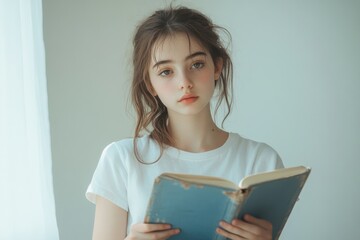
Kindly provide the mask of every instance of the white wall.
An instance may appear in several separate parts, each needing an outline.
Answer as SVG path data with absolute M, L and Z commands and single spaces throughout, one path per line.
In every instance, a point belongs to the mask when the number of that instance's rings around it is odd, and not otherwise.
M 360 229 L 358 225 L 360 189 L 360 178 L 358 172 L 360 165 L 360 1 L 267 1 L 215 1 L 199 0 L 195 1 L 175 1 L 175 3 L 197 8 L 210 16 L 214 22 L 227 28 L 233 36 L 233 59 L 235 70 L 235 84 L 236 102 L 233 113 L 225 125 L 228 130 L 238 132 L 247 137 L 269 143 L 279 152 L 287 166 L 302 165 L 312 166 L 313 172 L 285 228 L 282 239 L 302 240 L 307 239 L 354 239 L 360 237 Z M 149 1 L 145 0 L 119 1 L 69 0 L 57 1 L 43 0 L 44 28 L 52 141 L 55 194 L 59 229 L 61 240 L 91 239 L 94 206 L 86 201 L 84 194 L 92 175 L 103 147 L 113 140 L 131 136 L 134 120 L 127 111 L 126 105 L 130 75 L 131 38 L 136 23 L 156 8 L 166 5 L 164 1 Z

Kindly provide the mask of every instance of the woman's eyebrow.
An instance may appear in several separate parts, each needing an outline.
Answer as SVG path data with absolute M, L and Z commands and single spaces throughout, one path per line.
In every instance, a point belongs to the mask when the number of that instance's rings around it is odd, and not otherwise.
M 163 60 L 156 62 L 153 66 L 153 68 L 158 67 L 160 65 L 173 62 L 172 60 Z
M 197 51 L 197 52 L 191 54 L 184 59 L 187 60 L 200 55 L 201 56 L 206 56 L 207 54 L 206 53 L 201 51 Z
M 201 51 L 197 51 L 197 52 L 191 54 L 186 57 L 185 60 L 187 60 L 193 58 L 197 56 L 207 56 L 207 54 L 206 53 Z M 173 62 L 172 60 L 163 60 L 156 62 L 153 66 L 152 68 L 158 67 L 160 65 Z

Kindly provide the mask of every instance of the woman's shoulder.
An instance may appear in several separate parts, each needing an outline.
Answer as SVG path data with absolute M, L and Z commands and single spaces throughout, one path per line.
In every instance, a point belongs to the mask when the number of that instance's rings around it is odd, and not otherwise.
M 113 152 L 126 151 L 133 150 L 133 147 L 135 142 L 139 145 L 139 144 L 144 145 L 144 141 L 145 143 L 149 137 L 148 135 L 144 135 L 135 139 L 135 141 L 133 137 L 128 137 L 113 141 L 106 145 L 103 151 L 106 152 Z
M 275 151 L 270 145 L 264 142 L 248 138 L 241 135 L 237 133 L 230 132 L 230 136 L 234 145 L 239 148 L 245 148 L 249 150 L 258 151 Z
M 158 152 L 158 146 L 151 137 L 147 134 L 136 138 L 131 137 L 127 138 L 124 138 L 120 140 L 114 141 L 107 145 L 104 149 L 102 154 L 105 155 L 123 159 L 132 158 L 136 157 L 135 156 L 134 150 L 135 150 L 134 146 L 136 143 L 136 150 L 142 154 L 146 154 L 154 152 Z
M 284 167 L 281 158 L 278 153 L 273 147 L 268 144 L 264 142 L 251 139 L 244 137 L 239 134 L 232 134 L 233 136 L 235 147 L 234 147 L 238 152 L 243 157 L 250 161 L 251 170 L 249 170 L 249 173 L 261 172 L 275 169 Z
M 103 150 L 103 154 L 115 154 L 121 152 L 126 152 L 132 149 L 133 142 L 133 138 L 126 138 L 118 140 L 108 143 Z

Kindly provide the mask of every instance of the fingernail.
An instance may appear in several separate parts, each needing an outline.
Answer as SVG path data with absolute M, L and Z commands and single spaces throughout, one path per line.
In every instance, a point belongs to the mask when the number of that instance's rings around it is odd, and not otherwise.
M 240 222 L 239 221 L 238 219 L 234 219 L 233 221 L 232 219 L 232 224 L 235 225 Z

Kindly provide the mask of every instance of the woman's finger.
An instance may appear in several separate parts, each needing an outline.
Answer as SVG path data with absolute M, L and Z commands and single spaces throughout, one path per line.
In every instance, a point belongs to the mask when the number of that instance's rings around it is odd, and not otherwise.
M 223 224 L 219 224 L 224 226 L 221 226 L 224 228 L 218 228 L 217 227 L 216 232 L 219 234 L 229 239 L 236 240 L 244 240 L 248 238 L 243 238 L 243 237 L 232 232 L 227 231 L 226 227 L 227 228 L 229 229 L 228 223 L 227 225 Z
M 271 222 L 268 221 L 263 219 L 260 219 L 248 214 L 247 213 L 244 217 L 244 220 L 250 223 L 254 224 L 263 228 L 267 230 L 271 230 L 272 232 L 272 226 Z
M 172 229 L 170 224 L 148 224 L 138 223 L 140 224 L 136 224 L 132 225 L 131 229 L 131 233 L 135 238 L 136 239 L 155 239 L 159 240 L 166 239 L 173 235 L 180 233 L 180 229 Z
M 179 234 L 180 232 L 180 230 L 178 229 L 172 229 L 168 230 L 158 231 L 147 233 L 143 233 L 142 236 L 143 239 L 150 239 L 163 240 L 167 239 L 173 235 Z
M 158 231 L 167 230 L 171 229 L 171 225 L 169 224 L 148 224 L 138 223 L 140 224 L 136 224 L 132 225 L 131 229 L 137 232 L 146 233 L 152 232 L 154 231 Z
M 232 225 L 237 226 L 235 227 L 239 228 L 242 233 L 242 236 L 248 239 L 258 239 L 256 238 L 265 239 L 271 239 L 272 237 L 272 225 L 269 226 L 267 221 L 263 222 L 264 221 L 259 221 L 259 219 L 252 218 L 251 220 L 253 220 L 251 222 L 247 222 L 236 219 L 232 220 Z M 249 216 L 244 219 L 249 219 Z

